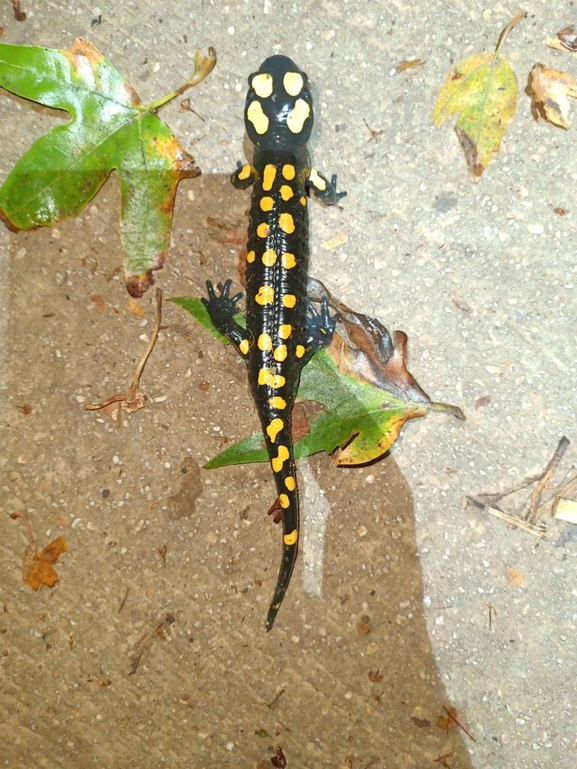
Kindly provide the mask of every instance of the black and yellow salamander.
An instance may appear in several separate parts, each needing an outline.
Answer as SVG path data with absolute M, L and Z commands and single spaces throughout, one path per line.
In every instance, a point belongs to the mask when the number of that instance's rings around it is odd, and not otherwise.
M 243 190 L 253 184 L 249 219 L 246 264 L 246 330 L 233 320 L 241 294 L 230 296 L 230 280 L 216 293 L 211 282 L 207 282 L 208 298 L 203 301 L 216 328 L 230 339 L 246 362 L 251 389 L 259 414 L 277 490 L 283 525 L 283 555 L 277 584 L 267 619 L 266 630 L 271 629 L 287 589 L 297 556 L 299 533 L 299 502 L 291 433 L 291 415 L 301 370 L 314 352 L 329 343 L 337 320 L 330 316 L 327 301 L 318 313 L 307 297 L 307 286 L 309 255 L 308 194 L 312 192 L 325 205 L 335 205 L 346 193 L 336 190 L 336 175 L 329 181 L 312 168 L 307 146 L 313 126 L 313 104 L 307 77 L 289 57 L 277 55 L 266 59 L 258 71 L 250 76 L 245 109 L 245 129 L 255 148 L 252 164 L 242 164 L 230 178 L 234 186 Z

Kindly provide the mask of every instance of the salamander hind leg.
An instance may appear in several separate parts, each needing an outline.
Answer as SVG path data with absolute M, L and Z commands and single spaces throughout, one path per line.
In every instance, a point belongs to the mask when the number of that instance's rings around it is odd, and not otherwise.
M 329 180 L 313 168 L 310 172 L 307 182 L 307 191 L 325 205 L 329 206 L 336 205 L 340 199 L 346 196 L 348 192 L 337 192 L 337 175 L 332 175 L 331 180 Z
M 230 180 L 233 186 L 239 189 L 245 189 L 252 185 L 256 181 L 257 175 L 254 168 L 249 164 L 238 163 L 236 171 L 231 174 Z
M 230 297 L 231 280 L 227 280 L 218 296 L 211 281 L 206 281 L 208 298 L 200 298 L 206 308 L 212 322 L 218 331 L 232 342 L 242 356 L 246 358 L 251 346 L 246 330 L 234 319 L 234 315 L 239 312 L 237 304 L 244 294 L 240 293 Z

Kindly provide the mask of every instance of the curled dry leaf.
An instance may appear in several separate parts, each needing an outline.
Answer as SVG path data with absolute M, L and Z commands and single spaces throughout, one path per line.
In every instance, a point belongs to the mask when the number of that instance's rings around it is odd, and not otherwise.
M 534 106 L 539 115 L 548 121 L 565 129 L 569 128 L 569 116 L 570 106 L 569 97 L 577 99 L 577 83 L 569 73 L 546 67 L 541 64 L 536 64 L 530 75 L 530 82 L 534 98 Z

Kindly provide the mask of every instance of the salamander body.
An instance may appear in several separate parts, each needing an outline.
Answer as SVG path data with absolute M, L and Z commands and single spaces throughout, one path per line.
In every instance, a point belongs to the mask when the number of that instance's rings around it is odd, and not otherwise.
M 208 298 L 203 300 L 216 327 L 232 341 L 247 364 L 250 387 L 260 418 L 278 495 L 283 527 L 283 555 L 277 584 L 267 618 L 267 630 L 271 629 L 288 586 L 297 556 L 299 533 L 299 500 L 291 433 L 291 416 L 301 369 L 316 350 L 330 342 L 336 320 L 330 316 L 326 302 L 319 314 L 307 298 L 309 253 L 308 196 L 311 191 L 325 204 L 334 205 L 345 193 L 336 193 L 336 176 L 329 181 L 312 168 L 307 146 L 313 126 L 313 105 L 307 77 L 288 56 L 272 56 L 264 61 L 259 70 L 250 76 L 245 111 L 245 128 L 255 148 L 252 163 L 241 165 L 230 179 L 237 188 L 252 186 L 246 261 L 246 330 L 233 320 L 241 294 L 229 297 L 231 281 L 227 281 L 218 296 L 211 282 L 207 282 Z

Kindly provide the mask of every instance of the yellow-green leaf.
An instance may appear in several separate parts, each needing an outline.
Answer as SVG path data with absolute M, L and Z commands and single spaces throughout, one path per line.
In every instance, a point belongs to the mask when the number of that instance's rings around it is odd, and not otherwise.
M 501 52 L 474 55 L 457 64 L 451 71 L 438 96 L 433 113 L 434 125 L 439 126 L 453 116 L 459 115 L 455 128 L 471 172 L 474 178 L 480 177 L 498 152 L 507 125 L 515 113 L 517 107 L 518 93 L 516 78 L 508 60 Z

